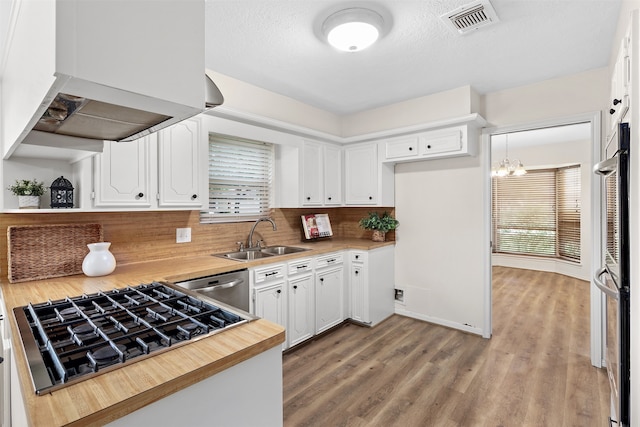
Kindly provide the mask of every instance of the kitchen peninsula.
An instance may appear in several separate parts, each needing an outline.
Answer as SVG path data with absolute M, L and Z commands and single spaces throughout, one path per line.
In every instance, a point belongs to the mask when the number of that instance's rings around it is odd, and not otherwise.
M 21 393 L 30 425 L 102 425 L 112 422 L 119 426 L 134 421 L 143 413 L 146 418 L 151 410 L 160 409 L 159 424 L 172 422 L 167 415 L 183 419 L 176 408 L 194 406 L 219 420 L 230 412 L 238 419 L 249 422 L 257 416 L 262 425 L 282 425 L 282 385 L 281 344 L 284 340 L 284 327 L 259 319 L 108 372 L 41 396 L 34 395 L 19 336 L 13 316 L 9 316 L 11 324 L 14 353 L 19 376 Z M 208 255 L 202 255 L 119 265 L 112 275 L 92 278 L 81 275 L 13 284 L 2 281 L 2 289 L 8 313 L 14 308 L 28 304 L 135 285 L 156 280 L 174 282 L 265 264 L 264 260 L 241 263 Z M 300 244 L 311 249 L 304 254 L 317 254 L 346 249 L 369 249 L 394 243 L 376 243 L 362 239 L 337 239 L 313 244 Z M 216 384 L 217 380 L 228 382 L 231 378 L 241 393 L 222 393 Z M 278 257 L 284 261 L 294 259 L 300 255 L 292 254 Z M 252 402 L 252 411 L 241 410 L 248 400 Z M 202 407 L 202 398 L 207 403 Z

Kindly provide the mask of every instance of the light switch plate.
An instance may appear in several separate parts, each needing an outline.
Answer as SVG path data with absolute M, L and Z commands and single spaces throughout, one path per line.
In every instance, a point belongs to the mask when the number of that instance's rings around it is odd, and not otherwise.
M 191 228 L 177 228 L 176 231 L 176 243 L 186 243 L 191 242 Z

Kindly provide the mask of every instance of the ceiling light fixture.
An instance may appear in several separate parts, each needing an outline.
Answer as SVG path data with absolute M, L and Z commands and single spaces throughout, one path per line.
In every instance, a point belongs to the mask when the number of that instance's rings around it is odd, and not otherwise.
M 521 176 L 526 174 L 527 172 L 523 165 L 521 161 L 517 159 L 510 161 L 508 157 L 508 133 L 505 137 L 505 158 L 499 163 L 498 167 L 492 168 L 492 176 L 502 177 L 509 176 Z
M 372 45 L 379 38 L 383 25 L 384 21 L 381 15 L 376 12 L 369 9 L 361 8 L 347 8 L 334 13 L 325 20 L 322 26 L 323 32 L 329 44 L 342 51 L 351 52 L 355 52 L 360 51 Z

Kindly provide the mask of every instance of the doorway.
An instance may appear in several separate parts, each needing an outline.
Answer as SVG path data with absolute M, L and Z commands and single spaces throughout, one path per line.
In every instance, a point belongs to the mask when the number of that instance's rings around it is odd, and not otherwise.
M 601 214 L 601 193 L 599 181 L 592 172 L 593 165 L 599 161 L 601 153 L 600 120 L 599 112 L 568 118 L 533 124 L 486 129 L 483 133 L 483 144 L 485 153 L 487 196 L 485 207 L 487 213 L 486 232 L 489 237 L 491 250 L 486 259 L 487 265 L 486 313 L 489 317 L 484 321 L 490 325 L 492 313 L 491 306 L 492 266 L 501 266 L 559 273 L 590 282 L 600 262 L 602 238 L 599 225 Z M 543 171 L 579 165 L 581 182 L 580 201 L 580 259 L 571 261 L 534 255 L 513 255 L 504 243 L 509 238 L 504 238 L 502 250 L 497 250 L 500 237 L 495 231 L 493 221 L 494 207 L 492 203 L 492 180 L 498 169 L 506 158 L 511 165 L 510 172 L 512 176 L 518 163 L 522 163 L 524 169 L 530 171 L 527 180 L 532 180 L 534 175 L 543 176 Z M 603 356 L 602 342 L 603 332 L 603 302 L 601 293 L 591 282 L 590 297 L 591 363 L 601 368 Z M 505 178 L 517 183 L 517 175 Z M 499 174 L 505 175 L 504 167 Z M 523 234 L 527 231 L 514 230 Z M 491 330 L 490 326 L 484 330 Z

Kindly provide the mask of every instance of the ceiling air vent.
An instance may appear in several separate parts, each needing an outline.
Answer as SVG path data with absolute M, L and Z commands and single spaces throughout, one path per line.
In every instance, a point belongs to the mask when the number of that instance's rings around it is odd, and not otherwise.
M 465 34 L 474 30 L 499 22 L 496 12 L 488 0 L 482 0 L 464 5 L 450 12 L 443 14 L 440 17 L 448 27 L 458 34 Z

